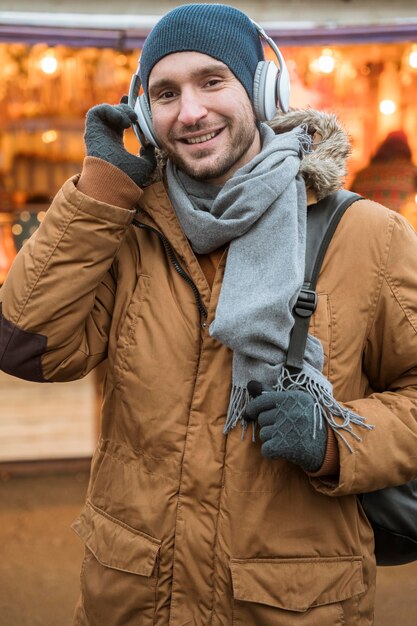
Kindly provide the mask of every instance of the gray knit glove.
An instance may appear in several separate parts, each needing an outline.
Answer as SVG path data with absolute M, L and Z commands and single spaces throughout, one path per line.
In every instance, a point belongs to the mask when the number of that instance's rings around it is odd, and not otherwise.
M 101 104 L 92 108 L 87 112 L 84 138 L 87 156 L 97 157 L 106 161 L 117 167 L 125 173 L 140 187 L 146 186 L 156 165 L 154 146 L 149 145 L 141 149 L 139 157 L 132 154 L 125 149 L 123 139 L 124 131 L 137 121 L 137 116 L 133 109 L 125 102 L 118 105 Z
M 246 415 L 249 420 L 257 420 L 260 427 L 259 437 L 263 443 L 261 450 L 263 456 L 274 459 L 283 458 L 299 465 L 304 471 L 314 472 L 320 469 L 324 460 L 327 442 L 327 430 L 325 426 L 317 427 L 314 438 L 314 399 L 304 391 L 292 390 L 286 391 L 265 391 L 247 404 Z

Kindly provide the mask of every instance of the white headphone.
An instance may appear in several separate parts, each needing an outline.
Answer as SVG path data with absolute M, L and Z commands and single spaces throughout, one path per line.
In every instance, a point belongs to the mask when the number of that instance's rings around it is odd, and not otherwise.
M 262 27 L 252 21 L 261 38 L 265 39 L 275 54 L 279 63 L 279 68 L 273 61 L 260 61 L 257 66 L 254 77 L 253 88 L 253 105 L 257 121 L 270 121 L 276 114 L 278 107 L 285 113 L 289 108 L 290 86 L 289 74 L 283 56 L 274 42 L 265 32 Z M 142 145 L 150 143 L 158 148 L 158 143 L 154 132 L 150 107 L 145 94 L 138 96 L 141 87 L 140 72 L 140 60 L 139 65 L 131 80 L 128 98 L 128 103 L 135 111 L 139 121 L 133 125 L 133 130 Z

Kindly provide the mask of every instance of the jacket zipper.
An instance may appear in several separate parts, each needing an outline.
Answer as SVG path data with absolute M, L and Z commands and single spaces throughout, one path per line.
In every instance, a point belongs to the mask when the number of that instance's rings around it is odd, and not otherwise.
M 131 223 L 138 228 L 150 231 L 157 235 L 163 244 L 169 260 L 176 271 L 189 285 L 193 291 L 198 309 L 202 318 L 205 320 L 207 319 L 207 310 L 203 303 L 200 292 L 191 277 L 186 272 L 181 265 L 169 240 L 158 230 L 135 219 Z M 206 327 L 206 323 L 204 320 L 201 326 Z

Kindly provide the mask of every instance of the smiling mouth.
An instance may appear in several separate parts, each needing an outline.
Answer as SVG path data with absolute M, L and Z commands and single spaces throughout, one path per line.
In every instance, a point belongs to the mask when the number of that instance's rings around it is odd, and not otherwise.
M 213 132 L 198 136 L 199 137 L 185 138 L 181 140 L 181 141 L 189 145 L 198 144 L 200 144 L 208 141 L 212 139 L 218 135 L 221 131 L 222 129 Z

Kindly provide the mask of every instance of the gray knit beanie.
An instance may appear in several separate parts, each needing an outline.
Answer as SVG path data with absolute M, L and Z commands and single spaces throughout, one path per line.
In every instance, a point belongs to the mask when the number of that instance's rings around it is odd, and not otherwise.
M 240 11 L 232 7 L 220 4 L 190 4 L 177 7 L 166 14 L 154 27 L 145 41 L 140 59 L 140 79 L 147 97 L 149 74 L 156 63 L 164 57 L 170 54 L 183 51 L 196 51 L 212 57 L 224 63 L 233 73 L 246 90 L 251 101 L 253 96 L 253 79 L 258 62 L 264 60 L 263 50 L 257 30 L 248 17 Z

